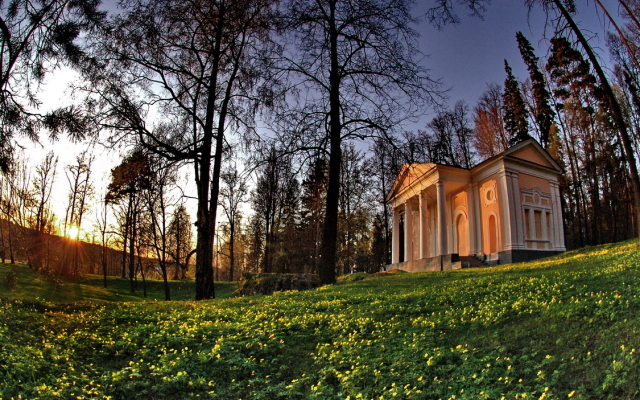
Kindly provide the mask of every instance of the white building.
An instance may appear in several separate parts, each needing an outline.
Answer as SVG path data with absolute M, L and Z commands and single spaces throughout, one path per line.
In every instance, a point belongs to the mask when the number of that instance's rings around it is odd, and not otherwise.
M 564 237 L 558 180 L 563 171 L 547 152 L 532 138 L 510 148 L 469 169 L 427 163 L 404 165 L 387 198 L 393 209 L 392 262 L 388 269 L 396 268 L 411 271 L 428 271 L 458 268 L 465 263 L 479 263 L 474 258 L 500 264 L 524 261 L 550 256 L 565 251 Z

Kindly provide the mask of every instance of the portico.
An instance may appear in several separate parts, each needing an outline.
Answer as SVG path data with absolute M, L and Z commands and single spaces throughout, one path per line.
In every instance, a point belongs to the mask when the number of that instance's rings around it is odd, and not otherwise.
M 413 271 L 450 269 L 460 267 L 466 258 L 473 257 L 489 263 L 509 263 L 548 256 L 565 250 L 558 186 L 558 177 L 563 171 L 538 143 L 531 139 L 510 148 L 470 169 L 428 163 L 404 165 L 387 199 L 392 206 L 393 220 L 392 263 L 389 267 Z

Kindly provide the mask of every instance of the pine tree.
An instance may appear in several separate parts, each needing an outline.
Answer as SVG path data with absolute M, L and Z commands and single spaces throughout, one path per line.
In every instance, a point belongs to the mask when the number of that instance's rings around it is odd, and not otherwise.
M 540 70 L 538 64 L 539 59 L 534 55 L 533 48 L 522 32 L 517 32 L 516 36 L 520 52 L 529 72 L 532 83 L 532 88 L 535 105 L 535 119 L 540 131 L 540 142 L 545 149 L 549 144 L 549 133 L 554 120 L 555 114 L 549 103 L 550 95 L 546 88 L 544 76 Z
M 509 141 L 509 147 L 530 138 L 529 127 L 527 119 L 528 113 L 519 87 L 519 83 L 513 74 L 508 62 L 505 59 L 505 70 L 507 74 L 503 95 L 504 118 L 505 128 L 510 136 Z
M 557 87 L 554 91 L 555 96 L 564 101 L 572 97 L 577 98 L 586 95 L 591 95 L 602 103 L 602 90 L 598 87 L 596 78 L 591 74 L 589 62 L 585 60 L 580 52 L 573 48 L 570 42 L 564 36 L 551 39 L 552 49 L 552 53 L 547 62 L 546 68 Z

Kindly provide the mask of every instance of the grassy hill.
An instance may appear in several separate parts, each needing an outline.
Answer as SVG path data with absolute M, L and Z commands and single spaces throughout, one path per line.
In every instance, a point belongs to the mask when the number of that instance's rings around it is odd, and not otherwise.
M 640 253 L 634 241 L 579 250 L 542 261 L 480 269 L 414 274 L 395 274 L 320 288 L 312 291 L 199 302 L 86 302 L 63 304 L 8 299 L 0 302 L 0 398 L 44 399 L 180 399 L 203 398 L 226 399 L 379 399 L 402 398 L 429 399 L 634 399 L 640 397 Z
M 49 302 L 62 303 L 83 301 L 100 302 L 131 302 L 161 300 L 165 299 L 163 280 L 146 279 L 147 296 L 144 297 L 143 283 L 141 277 L 137 281 L 137 290 L 132 294 L 129 278 L 123 279 L 111 276 L 107 277 L 107 288 L 104 288 L 103 276 L 99 275 L 86 274 L 80 277 L 77 282 L 63 280 L 59 281 L 50 281 L 43 276 L 34 272 L 26 265 L 16 265 L 17 279 L 17 284 L 14 291 L 9 291 L 4 284 L 5 277 L 12 269 L 12 265 L 0 263 L 0 298 L 9 299 L 35 300 Z M 171 297 L 174 300 L 191 300 L 195 298 L 195 284 L 193 280 L 169 281 Z M 227 282 L 215 282 L 216 296 L 220 298 L 228 298 L 237 288 L 237 283 Z

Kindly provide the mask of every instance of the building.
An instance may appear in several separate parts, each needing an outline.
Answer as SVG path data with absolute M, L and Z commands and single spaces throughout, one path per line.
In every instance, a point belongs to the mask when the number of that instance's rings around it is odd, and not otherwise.
M 387 198 L 393 212 L 392 263 L 387 269 L 397 268 L 412 272 L 454 269 L 481 260 L 489 264 L 520 262 L 550 256 L 565 251 L 565 246 L 558 180 L 563 171 L 547 152 L 533 139 L 528 139 L 490 158 L 470 169 L 433 164 L 404 164 Z

